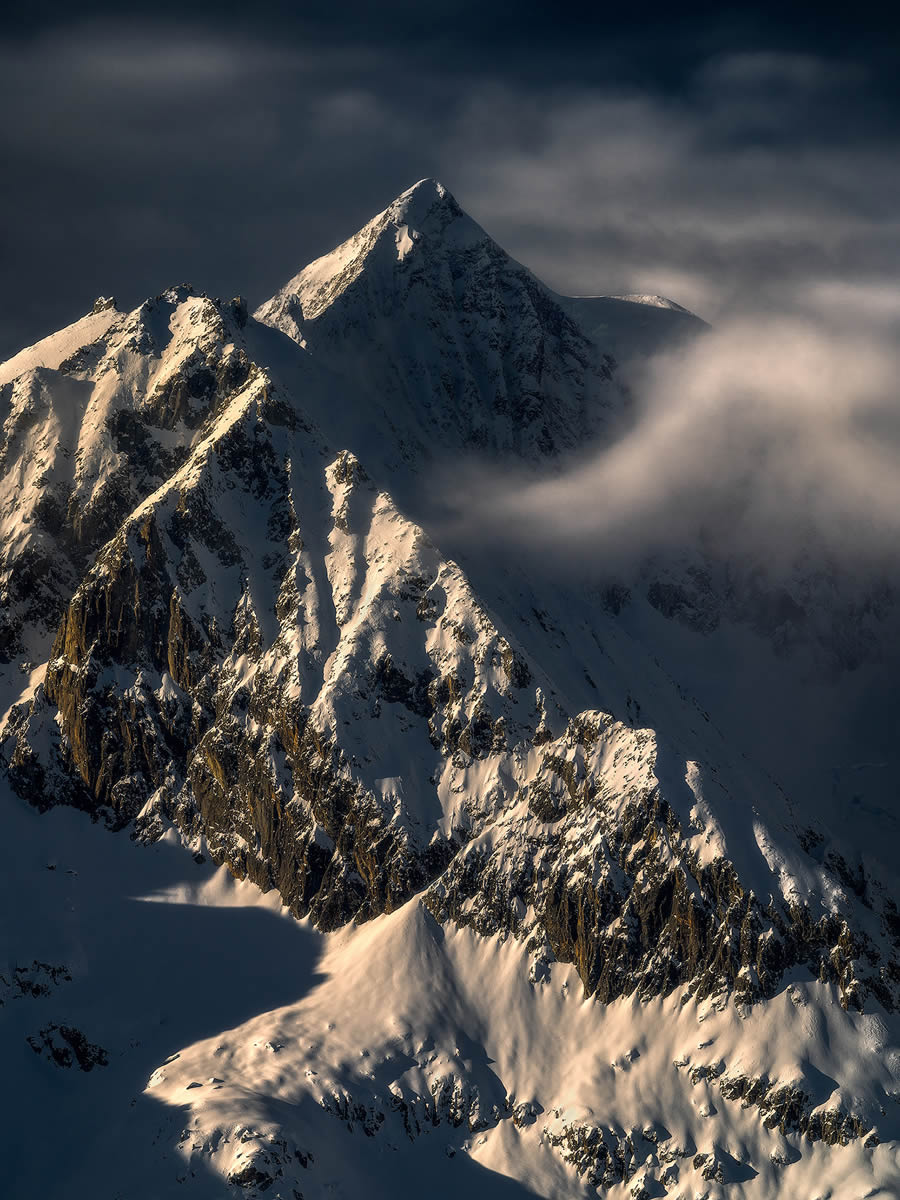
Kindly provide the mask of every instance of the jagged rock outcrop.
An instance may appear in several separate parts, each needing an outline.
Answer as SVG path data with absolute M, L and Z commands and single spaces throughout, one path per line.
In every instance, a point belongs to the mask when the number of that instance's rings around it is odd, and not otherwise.
M 21 716 L 11 776 L 45 804 L 65 797 L 121 826 L 136 820 L 152 835 L 154 817 L 175 820 L 188 834 L 205 836 L 213 856 L 266 889 L 275 886 L 298 915 L 311 911 L 324 928 L 396 907 L 443 869 L 471 829 L 477 814 L 460 809 L 443 835 L 430 820 L 420 831 L 400 798 L 377 793 L 378 771 L 358 771 L 343 726 L 366 720 L 357 748 L 374 761 L 369 723 L 384 713 L 404 742 L 421 742 L 439 776 L 454 757 L 482 758 L 509 738 L 523 741 L 538 722 L 523 662 L 476 602 L 458 568 L 443 561 L 419 529 L 409 525 L 346 455 L 339 456 L 313 491 L 290 429 L 268 421 L 272 390 L 256 376 L 247 385 L 237 419 L 224 421 L 149 505 L 142 506 L 102 551 L 66 610 L 31 717 Z M 266 530 L 266 542 L 255 546 L 245 522 L 225 523 L 213 498 L 223 475 L 230 505 Z M 55 748 L 48 759 L 36 751 L 42 727 Z M 319 446 L 312 442 L 304 457 L 318 457 Z
M 644 999 L 687 985 L 687 994 L 703 997 L 730 994 L 741 1005 L 775 994 L 787 969 L 802 963 L 814 976 L 837 984 L 844 1004 L 860 1005 L 868 990 L 892 1007 L 898 963 L 890 952 L 886 962 L 868 938 L 854 937 L 840 914 L 824 914 L 815 921 L 806 907 L 770 898 L 766 905 L 744 887 L 728 858 L 706 850 L 707 835 L 697 808 L 678 816 L 655 773 L 657 747 L 652 733 L 618 726 L 602 713 L 584 713 L 571 722 L 562 738 L 541 745 L 542 759 L 514 807 L 489 835 L 471 840 L 427 894 L 426 902 L 438 920 L 452 920 L 486 935 L 511 934 L 528 942 L 540 977 L 549 958 L 576 964 L 587 993 L 605 1002 L 636 992 Z
M 64 982 L 71 982 L 71 975 L 68 968 L 61 964 L 49 964 L 35 959 L 28 965 L 16 965 L 7 976 L 0 974 L 0 1007 L 12 998 L 39 998 L 48 996 L 58 986 Z
M 105 1049 L 89 1040 L 81 1030 L 71 1026 L 51 1024 L 41 1029 L 37 1034 L 27 1038 L 27 1042 L 33 1051 L 58 1067 L 67 1069 L 76 1066 L 83 1072 L 89 1072 L 98 1066 L 103 1067 L 108 1065 L 109 1059 Z
M 194 430 L 224 407 L 252 370 L 245 351 L 235 343 L 237 323 L 233 306 L 219 305 L 183 286 L 147 302 L 128 315 L 108 305 L 40 345 L 40 361 L 19 375 L 10 374 L 15 359 L 0 371 L 0 596 L 4 615 L 0 629 L 0 658 L 8 663 L 24 656 L 41 661 L 43 646 L 93 556 L 142 500 L 171 476 L 185 459 Z M 79 346 L 79 335 L 94 338 Z

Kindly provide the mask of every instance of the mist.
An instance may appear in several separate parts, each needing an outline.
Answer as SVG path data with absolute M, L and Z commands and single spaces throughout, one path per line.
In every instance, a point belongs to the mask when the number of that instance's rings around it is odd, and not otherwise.
M 649 557 L 698 548 L 714 558 L 764 567 L 770 576 L 787 575 L 795 568 L 839 570 L 851 579 L 875 573 L 896 575 L 896 549 L 900 526 L 900 347 L 891 313 L 879 323 L 864 304 L 851 318 L 841 297 L 839 303 L 819 303 L 806 311 L 762 312 L 727 319 L 679 350 L 658 357 L 629 377 L 634 402 L 624 432 L 602 437 L 582 454 L 536 475 L 469 460 L 461 487 L 459 469 L 442 493 L 448 534 L 557 564 L 592 562 L 603 571 L 634 569 Z

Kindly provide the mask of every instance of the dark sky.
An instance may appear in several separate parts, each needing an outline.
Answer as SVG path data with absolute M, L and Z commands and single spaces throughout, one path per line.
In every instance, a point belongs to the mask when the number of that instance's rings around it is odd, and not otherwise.
M 417 178 L 436 175 L 506 248 L 561 292 L 662 291 L 712 319 L 749 307 L 846 304 L 879 317 L 900 315 L 900 94 L 897 28 L 867 20 L 863 9 L 723 4 L 692 6 L 456 3 L 179 3 L 163 0 L 130 17 L 122 4 L 31 3 L 5 16 L 0 41 L 2 304 L 0 311 L 0 358 L 84 313 L 98 294 L 113 293 L 127 306 L 182 280 L 220 296 L 243 292 L 255 305 L 306 262 L 342 240 Z

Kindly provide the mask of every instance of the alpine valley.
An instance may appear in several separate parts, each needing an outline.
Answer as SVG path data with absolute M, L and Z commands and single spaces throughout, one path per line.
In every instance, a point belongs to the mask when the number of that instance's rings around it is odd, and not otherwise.
M 708 335 L 701 320 L 660 296 L 562 298 L 508 256 L 435 181 L 425 179 L 251 314 L 241 297 L 224 303 L 180 285 L 126 313 L 111 300 L 0 366 L 0 714 L 3 922 L 0 962 L 5 1196 L 67 1200 L 488 1197 L 862 1200 L 900 1196 L 900 974 L 896 706 L 898 597 L 889 576 L 862 586 L 805 559 L 777 578 L 701 538 L 623 569 L 595 561 L 541 564 L 512 545 L 488 548 L 442 514 L 444 483 L 467 461 L 544 478 L 591 447 L 611 446 L 634 418 L 633 384 L 650 359 Z

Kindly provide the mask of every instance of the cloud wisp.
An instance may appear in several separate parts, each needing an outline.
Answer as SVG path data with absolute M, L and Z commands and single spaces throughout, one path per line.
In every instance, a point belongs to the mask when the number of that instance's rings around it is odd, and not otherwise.
M 636 406 L 628 430 L 559 470 L 539 477 L 470 462 L 463 488 L 458 475 L 444 493 L 449 533 L 563 564 L 592 562 L 601 574 L 638 567 L 647 557 L 703 547 L 717 558 L 748 566 L 763 565 L 770 576 L 785 575 L 801 563 L 806 571 L 835 568 L 860 579 L 893 571 L 900 528 L 900 348 L 893 336 L 878 337 L 854 327 L 789 313 L 746 316 L 727 321 L 680 351 L 656 358 L 635 381 Z
M 501 87 L 474 94 L 452 135 L 459 138 L 459 191 L 484 223 L 498 224 L 505 245 L 560 292 L 594 294 L 606 291 L 675 291 L 674 298 L 710 320 L 767 306 L 794 307 L 794 295 L 822 279 L 848 278 L 871 285 L 892 283 L 900 272 L 897 203 L 900 198 L 900 168 L 890 140 L 873 130 L 866 138 L 830 118 L 841 102 L 853 110 L 858 91 L 852 66 L 807 61 L 790 87 L 771 89 L 762 56 L 747 56 L 738 64 L 722 61 L 696 79 L 691 93 L 674 99 L 647 92 L 610 93 L 600 89 L 525 96 Z M 831 127 L 834 137 L 822 139 L 821 124 Z

